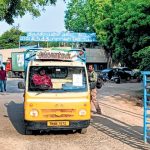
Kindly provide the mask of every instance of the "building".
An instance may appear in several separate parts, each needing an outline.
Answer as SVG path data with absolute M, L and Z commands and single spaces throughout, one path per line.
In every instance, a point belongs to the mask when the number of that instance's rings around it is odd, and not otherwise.
M 4 63 L 6 63 L 9 57 L 10 59 L 11 57 L 11 53 L 14 52 L 22 52 L 26 50 L 23 48 L 18 49 L 20 48 L 13 48 L 11 49 L 1 49 L 0 51 L 0 55 L 2 55 L 3 64 Z
M 94 66 L 95 70 L 101 70 L 105 68 L 107 68 L 107 58 L 105 54 L 105 50 L 101 48 L 86 48 L 87 58 L 87 67 L 90 63 L 91 64 Z

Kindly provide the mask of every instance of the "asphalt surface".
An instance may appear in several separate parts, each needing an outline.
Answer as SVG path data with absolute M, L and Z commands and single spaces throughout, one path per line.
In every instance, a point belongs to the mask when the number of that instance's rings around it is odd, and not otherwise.
M 23 90 L 19 90 L 17 87 L 17 84 L 20 79 L 9 79 L 7 83 L 7 92 L 3 93 L 0 93 L 0 150 L 13 150 L 11 149 L 19 150 L 30 150 L 34 149 L 39 150 L 89 150 L 135 150 L 149 150 L 150 148 L 149 144 L 144 144 L 143 139 L 142 128 L 143 116 L 142 118 L 143 109 L 131 103 L 119 96 L 123 94 L 129 94 L 133 96 L 142 88 L 142 83 L 120 83 L 122 84 L 106 83 L 98 92 L 98 98 L 100 105 L 102 109 L 103 115 L 92 115 L 91 125 L 88 128 L 88 132 L 85 134 L 81 134 L 74 132 L 70 131 L 41 133 L 37 133 L 34 135 L 24 135 L 23 109 Z

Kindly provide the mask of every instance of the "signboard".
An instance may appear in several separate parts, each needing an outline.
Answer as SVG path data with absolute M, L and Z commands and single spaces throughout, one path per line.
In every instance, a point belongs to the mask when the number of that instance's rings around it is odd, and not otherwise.
M 38 41 L 47 42 L 45 41 L 50 42 L 96 42 L 96 39 L 95 38 L 87 37 L 59 37 L 55 36 L 57 37 L 52 36 L 54 37 L 44 36 L 21 36 L 20 39 L 20 41 L 31 41 L 40 42 Z
M 83 33 L 69 32 L 26 32 L 27 36 L 33 36 L 31 37 L 36 36 L 46 36 L 53 37 L 51 36 L 57 37 L 55 36 L 60 37 L 68 37 L 66 36 L 73 37 L 92 37 L 90 36 L 96 37 L 96 33 Z
M 59 32 L 61 33 L 55 32 L 27 32 L 27 36 L 20 36 L 20 41 L 43 41 L 60 42 L 97 42 L 96 38 L 96 34 L 94 33 L 78 33 L 70 32 L 72 33 L 68 32 Z
M 13 52 L 12 55 L 12 70 L 15 71 L 24 71 L 24 53 L 20 52 Z
M 49 60 L 47 59 L 54 60 L 72 60 L 73 55 L 72 57 L 71 53 L 67 52 L 63 52 L 53 51 L 38 51 L 36 55 L 36 59 L 44 59 Z
M 74 50 L 70 49 L 69 51 L 61 51 L 49 49 L 50 50 L 46 49 L 43 49 L 45 50 L 40 50 L 36 52 L 36 56 L 35 57 L 36 59 L 45 60 L 62 60 L 82 62 L 86 62 L 86 54 L 84 54 L 84 52 L 82 50 L 76 49 L 78 50 Z M 82 53 L 80 52 L 82 51 Z

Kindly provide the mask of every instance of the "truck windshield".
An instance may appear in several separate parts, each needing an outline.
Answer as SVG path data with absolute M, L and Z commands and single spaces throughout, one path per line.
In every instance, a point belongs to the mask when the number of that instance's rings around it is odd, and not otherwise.
M 34 91 L 53 92 L 76 92 L 87 91 L 87 81 L 85 69 L 84 67 L 74 67 L 62 66 L 64 67 L 58 66 L 31 66 L 29 70 L 29 74 L 28 91 Z

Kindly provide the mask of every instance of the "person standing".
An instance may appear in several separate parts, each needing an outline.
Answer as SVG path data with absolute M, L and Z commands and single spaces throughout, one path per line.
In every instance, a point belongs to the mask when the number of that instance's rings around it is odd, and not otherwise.
M 0 92 L 6 91 L 6 79 L 7 81 L 6 71 L 2 68 L 4 67 L 0 67 L 1 71 L 0 69 Z
M 93 103 L 98 114 L 102 114 L 101 111 L 101 109 L 98 102 L 96 98 L 97 98 L 96 81 L 97 83 L 97 74 L 94 70 L 94 69 L 93 65 L 89 65 L 89 70 L 88 74 L 90 86 L 91 101 L 91 103 Z
M 53 85 L 51 79 L 47 74 L 46 76 L 46 73 L 44 69 L 41 69 L 40 72 L 40 74 L 34 74 L 32 78 L 33 82 L 35 86 L 46 86 L 50 89 L 54 88 L 53 87 Z
M 77 57 L 82 60 L 82 61 L 86 63 L 86 52 L 82 50 L 80 50 L 78 56 Z

